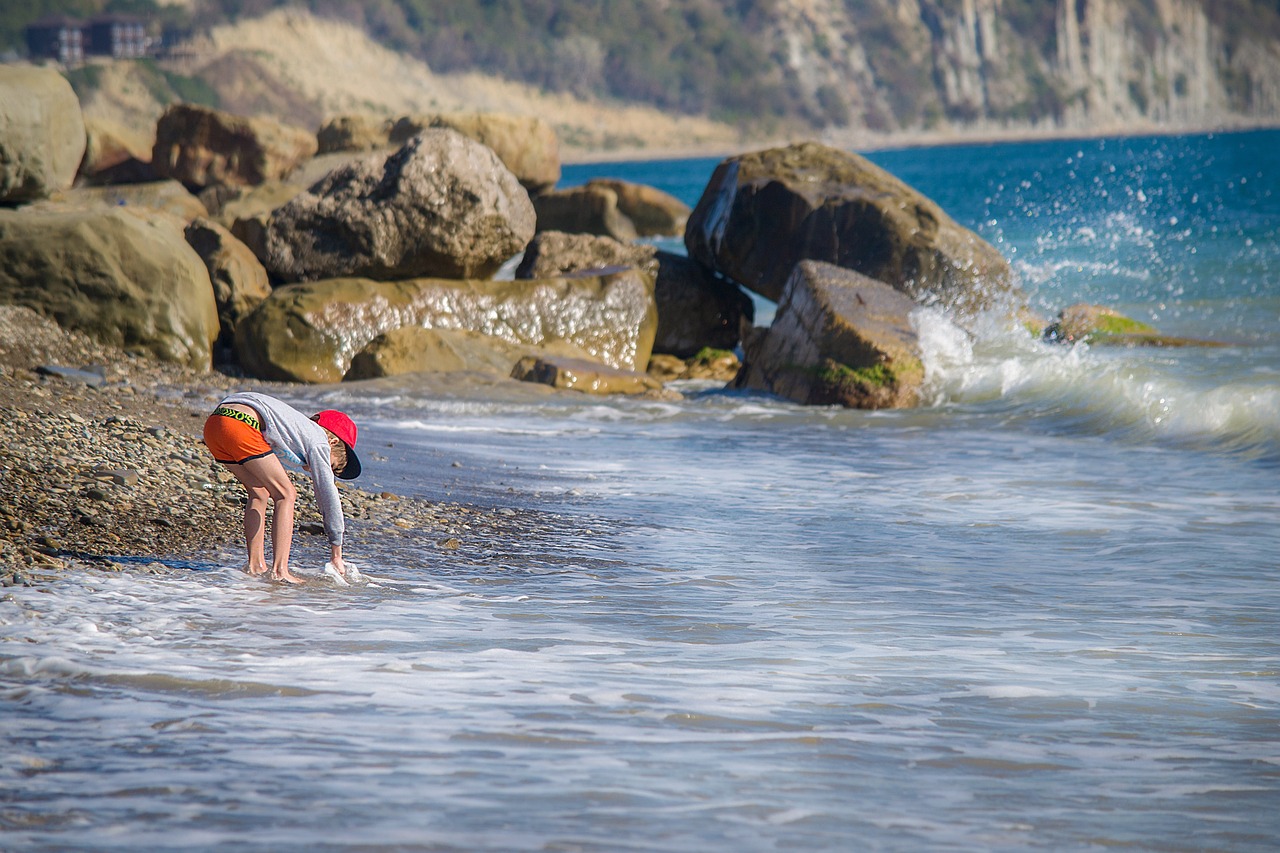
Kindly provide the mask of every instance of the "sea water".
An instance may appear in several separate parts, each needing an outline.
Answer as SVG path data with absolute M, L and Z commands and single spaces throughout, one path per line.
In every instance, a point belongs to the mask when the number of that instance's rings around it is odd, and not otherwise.
M 1043 344 L 994 320 L 964 332 L 930 309 L 915 317 L 927 361 L 927 406 L 893 413 L 803 407 L 706 383 L 685 383 L 682 402 L 587 397 L 520 386 L 411 377 L 297 391 L 294 403 L 346 406 L 360 423 L 366 487 L 460 504 L 526 522 L 464 534 L 444 548 L 440 531 L 421 530 L 420 547 L 388 548 L 352 523 L 347 551 L 370 582 L 283 588 L 238 573 L 235 549 L 173 575 L 90 572 L 8 592 L 0 606 L 0 848 L 19 850 L 1030 850 L 1275 850 L 1280 839 L 1280 132 L 946 147 L 871 154 L 1010 258 L 1035 309 L 1048 317 L 1074 301 L 1104 302 L 1172 334 L 1218 342 L 1220 347 L 1113 348 Z M 695 204 L 715 160 L 566 167 L 566 185 L 603 174 L 652 184 Z M 296 572 L 321 576 L 325 548 L 300 541 Z

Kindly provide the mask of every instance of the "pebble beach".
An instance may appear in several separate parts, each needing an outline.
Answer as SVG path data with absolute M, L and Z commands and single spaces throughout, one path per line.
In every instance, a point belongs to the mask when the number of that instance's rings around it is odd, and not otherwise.
M 25 308 L 0 305 L 0 418 L 6 431 L 0 447 L 0 582 L 5 586 L 36 584 L 66 570 L 177 572 L 194 563 L 243 563 L 242 520 L 243 490 L 232 476 L 210 458 L 200 438 L 205 416 L 225 393 L 242 388 L 273 393 L 287 387 L 210 372 L 193 371 L 98 344 Z M 380 542 L 411 541 L 418 552 L 463 551 L 483 539 L 525 534 L 548 523 L 535 514 L 481 508 L 364 490 L 340 483 L 350 541 L 377 535 Z M 325 539 L 308 478 L 302 472 L 290 472 L 300 493 L 294 547 L 301 559 L 322 551 Z

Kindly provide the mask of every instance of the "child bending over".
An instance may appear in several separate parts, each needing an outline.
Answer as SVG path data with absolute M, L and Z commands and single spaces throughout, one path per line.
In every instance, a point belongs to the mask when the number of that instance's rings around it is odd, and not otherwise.
M 297 493 L 278 456 L 302 465 L 310 474 L 331 549 L 331 562 L 341 576 L 347 573 L 341 556 L 345 523 L 334 476 L 348 480 L 358 477 L 362 468 L 354 451 L 358 428 L 346 414 L 330 409 L 309 418 L 278 399 L 259 393 L 242 392 L 225 397 L 204 425 L 204 441 L 216 461 L 223 464 L 249 492 L 244 517 L 244 532 L 248 553 L 247 571 L 258 576 L 267 571 L 264 546 L 265 519 L 268 502 L 274 505 L 271 535 L 273 552 L 272 578 L 291 583 L 304 582 L 288 569 L 293 530 Z

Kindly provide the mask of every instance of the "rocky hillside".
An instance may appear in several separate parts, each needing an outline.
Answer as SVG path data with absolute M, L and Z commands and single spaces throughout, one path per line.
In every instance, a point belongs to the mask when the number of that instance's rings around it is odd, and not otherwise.
M 167 16 L 186 14 L 199 35 L 179 57 L 117 66 L 97 64 L 69 72 L 89 114 L 144 128 L 169 100 L 190 100 L 245 114 L 267 114 L 310 128 L 338 113 L 396 114 L 463 109 L 537 114 L 557 127 L 568 159 L 602 152 L 732 150 L 746 142 L 816 136 L 834 144 L 864 146 L 887 140 L 1004 134 L 1134 132 L 1280 124 L 1280 0 L 739 0 L 636 0 L 627 4 L 501 0 L 461 4 L 445 0 L 311 0 L 279 9 L 277 0 L 202 0 L 160 9 Z M 84 0 L 79 6 L 114 9 L 112 2 Z

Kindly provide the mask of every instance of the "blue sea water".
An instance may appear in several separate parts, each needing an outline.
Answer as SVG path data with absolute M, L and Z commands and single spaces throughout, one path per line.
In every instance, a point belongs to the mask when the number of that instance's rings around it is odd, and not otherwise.
M 449 550 L 427 529 L 418 548 L 390 549 L 352 523 L 348 552 L 374 583 L 281 589 L 237 573 L 237 552 L 178 577 L 86 572 L 40 590 L 12 588 L 0 604 L 0 848 L 20 850 L 884 850 L 1274 850 L 1280 842 L 1280 131 L 945 147 L 869 154 L 994 244 L 1013 262 L 1033 307 L 1048 317 L 1074 301 L 1105 302 L 1172 334 L 1224 343 L 1217 347 L 1111 349 L 1044 345 L 993 320 L 970 335 L 929 309 L 916 318 L 926 356 L 929 403 L 916 410 L 873 413 L 811 407 L 689 382 L 682 402 L 614 399 L 413 377 L 297 391 L 296 402 L 346 406 L 361 424 L 367 485 L 535 520 L 507 533 L 480 528 Z M 715 160 L 567 166 L 564 185 L 603 175 L 649 183 L 696 203 Z M 297 572 L 318 573 L 324 548 L 299 542 Z

